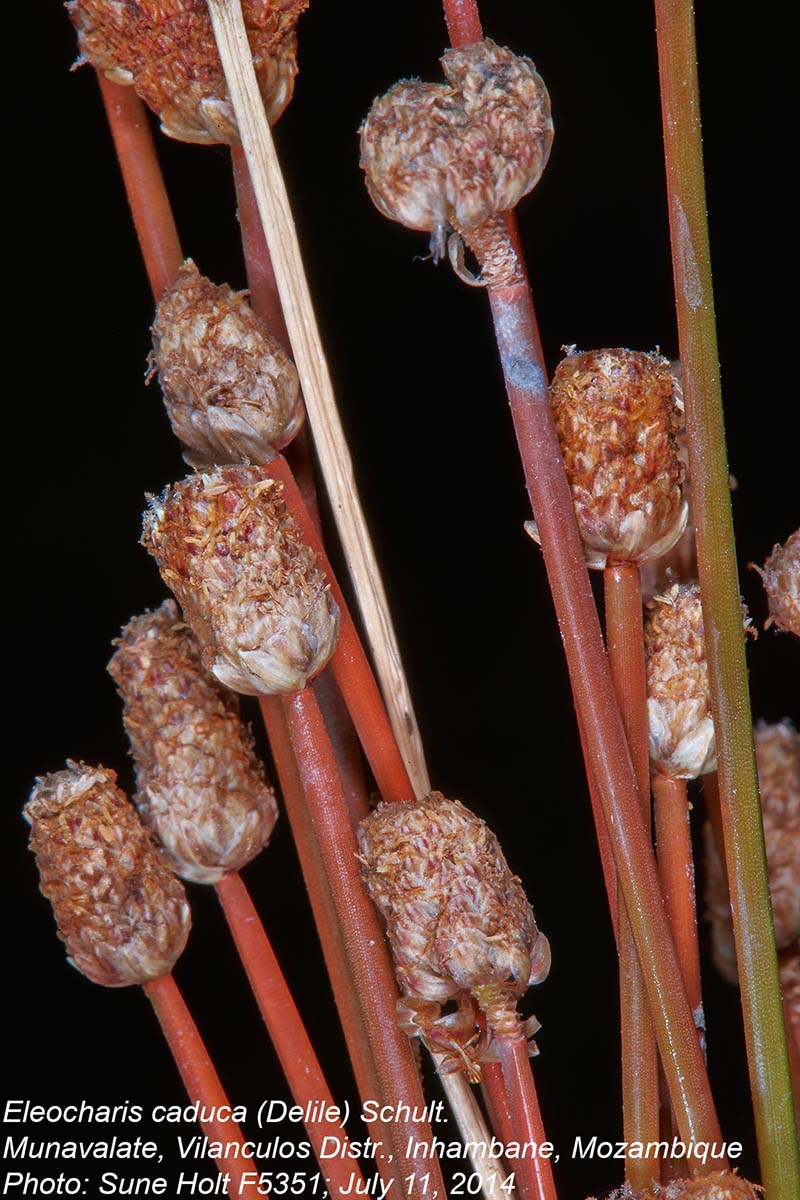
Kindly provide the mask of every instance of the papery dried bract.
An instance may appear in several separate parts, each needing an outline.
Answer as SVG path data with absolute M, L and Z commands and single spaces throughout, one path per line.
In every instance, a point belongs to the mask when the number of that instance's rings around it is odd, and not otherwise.
M 445 229 L 470 230 L 494 214 L 511 209 L 539 180 L 552 147 L 553 130 L 548 93 L 532 61 L 486 40 L 447 51 L 441 61 L 449 85 L 402 81 L 375 102 L 361 129 L 361 160 L 371 198 L 383 214 L 411 228 L 431 232 L 436 254 L 441 254 Z
M 690 779 L 714 770 L 716 766 L 716 745 L 711 703 L 700 592 L 698 584 L 676 585 L 665 595 L 653 598 L 646 607 L 644 625 L 650 756 L 652 771 L 674 778 Z
M 545 978 L 549 965 L 549 946 L 539 931 L 519 880 L 510 871 L 496 839 L 484 822 L 459 803 L 434 792 L 422 800 L 382 805 L 360 825 L 358 840 L 364 878 L 372 899 L 385 918 L 400 988 L 411 1001 L 442 1003 L 464 990 L 472 993 L 486 1013 L 489 1025 L 499 1035 L 519 1029 L 515 1003 L 531 983 Z
M 239 717 L 236 697 L 217 683 L 202 667 L 200 646 L 170 600 L 157 610 L 134 618 L 124 628 L 108 668 L 124 700 L 124 723 L 130 740 L 137 771 L 136 803 L 145 824 L 153 831 L 174 869 L 183 877 L 197 882 L 214 883 L 227 871 L 240 870 L 268 843 L 277 815 L 276 800 L 254 751 L 252 736 Z
M 105 73 L 112 82 L 133 86 L 142 99 L 159 115 L 164 133 L 180 140 L 203 143 L 238 143 L 239 135 L 205 0 L 74 0 L 66 5 L 77 31 L 81 58 Z M 297 70 L 295 25 L 309 0 L 243 0 L 243 14 L 260 93 L 270 122 L 276 121 L 291 99 Z
M 600 569 L 613 562 L 640 564 L 663 555 L 679 540 L 687 521 L 687 506 L 682 494 L 683 466 L 678 455 L 677 434 L 680 422 L 680 400 L 669 362 L 658 354 L 614 349 L 568 354 L 557 367 L 551 387 L 551 402 L 588 566 Z
M 190 477 L 166 489 L 160 499 L 152 498 L 144 519 L 143 543 L 157 561 L 164 581 L 177 598 L 185 618 L 200 641 L 204 666 L 224 685 L 244 694 L 285 694 L 302 690 L 327 662 L 338 642 L 339 611 L 313 552 L 303 541 L 298 528 L 285 506 L 282 486 L 257 467 L 228 466 Z
M 774 624 L 780 629 L 800 636 L 800 529 L 791 534 L 783 545 L 776 544 L 762 568 L 757 568 L 761 574 L 768 600 L 769 615 L 764 628 Z
M 291 440 L 302 422 L 303 412 L 295 366 L 247 303 L 244 293 L 235 293 L 227 285 L 215 286 L 188 260 L 158 306 L 153 327 L 152 368 L 158 371 L 166 408 L 175 434 L 183 444 L 185 461 L 198 468 L 217 464 L 265 461 Z
M 71 963 L 92 980 L 109 987 L 139 984 L 168 974 L 185 946 L 190 927 L 190 914 L 182 885 L 169 870 L 131 804 L 116 785 L 116 774 L 109 769 L 68 762 L 67 769 L 39 778 L 23 811 L 31 826 L 30 845 L 36 856 L 42 892 L 52 903 L 60 938 L 66 943 Z

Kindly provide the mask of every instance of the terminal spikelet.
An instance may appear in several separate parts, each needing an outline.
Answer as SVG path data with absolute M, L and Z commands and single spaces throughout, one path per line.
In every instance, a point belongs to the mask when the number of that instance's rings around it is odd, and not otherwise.
M 139 984 L 167 975 L 184 948 L 190 928 L 190 915 L 183 887 L 168 868 L 129 801 L 118 787 L 114 771 L 69 761 L 65 770 L 39 778 L 23 811 L 31 826 L 30 843 L 39 867 L 41 891 L 52 903 L 60 937 L 66 945 L 71 963 L 94 982 L 111 987 Z
M 115 83 L 131 85 L 161 119 L 163 132 L 179 140 L 203 143 L 237 143 L 239 138 L 235 115 L 230 101 L 205 0 L 72 0 L 67 7 L 78 34 L 80 62 L 89 62 Z M 243 14 L 258 84 L 269 122 L 276 121 L 291 99 L 297 70 L 295 25 L 309 0 L 243 0 Z
M 160 498 L 152 498 L 144 519 L 143 543 L 158 563 L 163 579 L 178 600 L 185 618 L 201 644 L 203 665 L 224 685 L 244 694 L 286 694 L 303 690 L 313 676 L 321 671 L 337 646 L 340 614 L 315 554 L 304 542 L 284 502 L 282 486 L 257 466 L 228 466 L 192 476 L 166 489 Z
M 783 631 L 791 632 L 800 637 L 800 528 L 781 545 L 776 543 L 763 568 L 756 568 L 761 576 L 767 595 L 769 615 L 764 628 L 774 624 Z
M 227 285 L 216 286 L 200 274 L 192 260 L 186 260 L 174 285 L 166 292 L 157 309 L 153 330 L 152 373 L 157 370 L 169 419 L 184 448 L 184 457 L 191 466 L 204 468 L 215 464 L 265 461 L 292 439 L 304 419 L 298 377 L 293 363 L 246 302 L 245 293 L 235 293 Z
M 239 718 L 237 699 L 203 669 L 199 645 L 172 601 L 166 601 L 158 610 L 133 618 L 124 628 L 108 668 L 124 702 L 124 724 L 130 740 L 137 771 L 136 804 L 142 818 L 161 844 L 175 872 L 195 882 L 214 883 L 227 871 L 237 871 L 257 855 L 268 842 L 277 816 L 276 800 L 255 753 L 251 734 Z

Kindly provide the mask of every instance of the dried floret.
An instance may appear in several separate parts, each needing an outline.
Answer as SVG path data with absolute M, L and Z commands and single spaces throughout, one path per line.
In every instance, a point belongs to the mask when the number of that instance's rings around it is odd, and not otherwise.
M 277 815 L 276 799 L 254 750 L 252 735 L 239 717 L 237 697 L 217 683 L 202 667 L 200 647 L 172 601 L 166 601 L 158 610 L 133 618 L 123 630 L 108 668 L 124 700 L 124 722 L 131 744 L 137 771 L 136 805 L 145 824 L 152 830 L 177 873 L 195 882 L 214 883 L 227 871 L 237 871 L 249 862 L 268 843 Z
M 644 626 L 647 683 L 650 756 L 653 771 L 675 778 L 695 778 L 716 768 L 716 744 L 711 705 L 700 590 L 698 584 L 675 585 L 663 596 L 654 597 L 646 606 Z
M 777 949 L 791 951 L 800 938 L 800 736 L 788 720 L 775 724 L 758 723 L 754 733 L 774 930 Z M 723 866 L 711 828 L 708 824 L 705 829 L 707 918 L 710 924 L 712 957 L 721 974 L 732 983 L 737 981 L 736 958 L 730 904 Z
M 520 1028 L 515 1003 L 532 982 L 541 982 L 550 966 L 548 941 L 539 931 L 519 880 L 510 871 L 496 839 L 484 823 L 460 803 L 435 792 L 421 800 L 382 805 L 360 825 L 358 840 L 364 878 L 371 896 L 384 917 L 405 1008 L 416 1009 L 421 1018 L 414 1029 L 441 1051 L 444 1040 L 435 1036 L 440 1005 L 469 991 L 486 1013 L 489 1026 L 498 1036 L 513 1033 Z M 467 1010 L 467 1028 L 457 1030 L 463 1047 L 471 1049 L 476 1023 Z
M 41 890 L 53 906 L 60 938 L 66 943 L 71 963 L 95 982 L 111 987 L 138 984 L 167 975 L 185 946 L 190 927 L 190 914 L 182 885 L 170 871 L 128 800 L 116 785 L 116 774 L 106 768 L 68 762 L 66 769 L 38 779 L 23 812 L 31 826 L 30 843 L 39 867 Z
M 557 367 L 551 387 L 551 402 L 588 565 L 600 569 L 613 562 L 641 564 L 664 554 L 678 541 L 686 525 L 688 508 L 682 493 L 684 470 L 678 451 L 677 435 L 680 425 L 682 400 L 669 362 L 657 354 L 615 349 L 569 354 Z
M 763 568 L 756 568 L 761 576 L 765 587 L 770 615 L 765 623 L 765 629 L 774 624 L 780 629 L 800 636 L 800 528 L 782 544 L 775 545 Z
M 72 0 L 66 5 L 79 36 L 80 62 L 89 62 L 115 83 L 133 85 L 142 99 L 159 115 L 164 133 L 183 141 L 207 143 L 238 143 L 239 135 L 205 0 Z M 269 121 L 276 121 L 291 99 L 297 67 L 295 25 L 309 0 L 243 0 L 242 8 L 256 76 Z
M 186 260 L 174 285 L 166 292 L 157 309 L 153 330 L 152 374 L 157 370 L 171 427 L 184 446 L 184 457 L 190 465 L 201 468 L 218 464 L 265 461 L 291 441 L 304 419 L 298 377 L 293 363 L 246 302 L 246 293 L 236 293 L 226 285 L 216 286 L 200 274 L 192 260 Z
M 268 477 L 262 468 L 251 466 L 227 466 L 190 477 L 166 489 L 160 498 L 152 498 L 144 519 L 143 543 L 157 561 L 164 581 L 177 598 L 185 619 L 201 643 L 203 664 L 222 684 L 244 694 L 284 694 L 302 690 L 325 665 L 337 646 L 340 613 L 313 551 L 306 545 L 284 502 L 282 485 Z
M 383 214 L 413 229 L 429 231 L 435 254 L 442 254 L 446 229 L 472 230 L 494 214 L 510 209 L 538 183 L 551 149 L 553 130 L 548 93 L 531 60 L 486 40 L 447 51 L 440 62 L 449 85 L 402 81 L 375 102 L 361 129 L 361 160 L 371 198 Z

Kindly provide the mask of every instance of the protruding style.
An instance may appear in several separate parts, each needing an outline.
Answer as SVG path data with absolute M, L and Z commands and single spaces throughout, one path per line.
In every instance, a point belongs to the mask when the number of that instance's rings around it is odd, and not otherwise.
M 66 769 L 38 779 L 23 812 L 31 826 L 30 843 L 39 867 L 41 891 L 53 905 L 59 936 L 66 945 L 71 963 L 94 982 L 112 987 L 140 984 L 168 975 L 185 946 L 190 928 L 190 913 L 182 885 L 170 871 L 129 801 L 116 785 L 116 774 L 106 768 L 68 762 Z
M 228 466 L 192 476 L 166 489 L 160 498 L 152 498 L 144 519 L 143 543 L 156 560 L 166 585 L 172 590 L 201 645 L 203 665 L 224 685 L 244 694 L 286 694 L 304 690 L 311 678 L 322 670 L 337 646 L 340 614 L 313 551 L 305 543 L 284 502 L 282 486 L 255 466 Z
M 531 983 L 541 982 L 548 974 L 550 959 L 548 940 L 539 931 L 519 879 L 512 875 L 496 839 L 484 823 L 460 803 L 435 792 L 421 800 L 382 805 L 360 825 L 358 840 L 363 874 L 369 893 L 387 922 L 387 933 L 403 997 L 399 1009 L 408 1033 L 419 1034 L 434 1051 L 445 1052 L 444 1069 L 465 1069 L 472 1078 L 480 1077 L 477 1062 L 486 1048 L 476 1022 L 469 994 L 484 1011 L 490 1031 L 497 1036 L 513 1035 L 520 1027 L 515 1004 Z M 457 998 L 459 1011 L 441 1018 L 440 1005 Z
M 551 387 L 551 403 L 589 567 L 602 569 L 614 563 L 643 563 L 665 554 L 679 539 L 687 522 L 687 504 L 682 494 L 683 466 L 679 457 L 677 439 L 681 413 L 680 392 L 668 361 L 658 354 L 614 349 L 568 354 L 557 367 Z
M 764 628 L 773 624 L 780 629 L 800 637 L 800 529 L 792 533 L 783 545 L 776 544 L 762 568 L 756 568 L 762 578 L 767 596 L 769 615 Z
M 160 118 L 164 133 L 179 140 L 200 143 L 238 143 L 239 135 L 205 0 L 127 0 L 123 3 L 111 3 L 107 0 L 71 0 L 67 7 L 78 34 L 80 63 L 88 62 L 117 84 L 131 85 Z M 243 0 L 243 13 L 259 87 L 269 122 L 275 123 L 291 99 L 297 70 L 296 21 L 308 5 L 308 0 Z
M 227 285 L 215 286 L 200 273 L 192 260 L 186 260 L 175 283 L 160 301 L 153 326 L 152 374 L 157 371 L 172 429 L 184 447 L 184 459 L 192 466 L 201 468 L 228 463 L 263 462 L 290 442 L 304 420 L 297 373 L 291 360 L 248 305 L 245 293 L 235 293 Z
M 123 629 L 108 668 L 124 702 L 124 722 L 131 744 L 137 772 L 136 804 L 142 818 L 162 846 L 173 869 L 185 879 L 215 884 L 225 872 L 239 870 L 255 857 L 268 842 L 277 817 L 276 799 L 254 750 L 252 735 L 239 717 L 237 698 L 209 675 L 202 666 L 200 647 L 172 601 L 166 601 L 159 609 L 134 618 Z
M 758 723 L 754 732 L 775 939 L 778 951 L 800 954 L 800 736 L 789 720 L 774 724 Z M 731 913 L 724 871 L 712 829 L 708 824 L 705 829 L 707 916 L 710 924 L 712 956 L 720 973 L 731 982 L 737 982 L 736 960 Z
M 371 198 L 384 215 L 413 229 L 430 232 L 434 256 L 443 255 L 447 230 L 472 230 L 492 216 L 512 208 L 540 179 L 552 146 L 553 130 L 548 93 L 531 60 L 486 40 L 446 51 L 441 61 L 448 85 L 403 80 L 375 101 L 361 129 L 361 161 Z

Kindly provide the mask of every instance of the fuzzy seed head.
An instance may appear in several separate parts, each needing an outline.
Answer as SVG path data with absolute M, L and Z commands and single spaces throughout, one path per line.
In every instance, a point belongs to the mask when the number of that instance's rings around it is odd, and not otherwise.
M 697 584 L 673 585 L 666 595 L 652 598 L 645 610 L 644 628 L 648 707 L 650 757 L 652 770 L 670 777 L 688 779 L 713 771 L 716 766 L 716 748 L 705 645 L 700 590 Z
M 71 0 L 67 7 L 78 34 L 79 63 L 89 62 L 117 84 L 130 85 L 160 118 L 164 133 L 179 140 L 200 143 L 238 143 L 239 135 L 205 0 Z M 297 70 L 295 25 L 309 0 L 243 0 L 242 8 L 258 84 L 269 122 L 275 123 L 291 99 Z
M 602 568 L 614 561 L 641 564 L 664 554 L 679 540 L 687 522 L 687 506 L 682 494 L 684 471 L 678 452 L 677 437 L 680 421 L 680 396 L 668 361 L 657 354 L 615 349 L 569 354 L 557 367 L 551 387 L 551 403 L 589 567 Z
M 800 735 L 788 720 L 776 724 L 758 723 L 754 730 L 754 734 L 774 931 L 777 950 L 790 952 L 800 944 Z M 720 973 L 732 983 L 737 981 L 736 958 L 730 905 L 723 867 L 711 828 L 707 825 L 705 830 L 707 918 L 710 924 L 712 956 Z
M 414 229 L 432 232 L 432 243 L 440 246 L 447 226 L 468 231 L 495 214 L 510 209 L 539 182 L 554 138 L 548 91 L 531 61 L 487 40 L 447 51 L 441 61 L 447 85 L 403 80 L 375 102 L 361 129 L 361 161 L 371 199 L 384 215 Z
M 305 544 L 284 502 L 282 486 L 257 466 L 227 466 L 190 477 L 166 489 L 160 498 L 152 498 L 144 518 L 143 543 L 156 560 L 164 580 L 179 602 L 185 618 L 201 644 L 203 665 L 224 685 L 244 694 L 284 694 L 300 691 L 324 667 L 337 645 L 340 613 L 312 550 Z
M 160 300 L 153 327 L 152 373 L 157 371 L 172 429 L 183 445 L 185 459 L 191 466 L 203 468 L 217 464 L 264 461 L 290 442 L 304 419 L 298 377 L 293 363 L 246 302 L 245 293 L 236 293 L 226 285 L 216 286 L 200 274 L 192 260 L 186 260 L 173 287 Z
M 757 1185 L 751 1184 L 734 1172 L 728 1171 L 711 1173 L 695 1179 L 678 1178 L 665 1184 L 655 1184 L 644 1192 L 639 1194 L 639 1200 L 761 1200 L 763 1189 Z M 608 1200 L 630 1200 L 632 1194 L 626 1185 L 621 1189 L 612 1193 Z
M 185 946 L 190 928 L 190 914 L 182 885 L 169 870 L 128 800 L 116 785 L 116 774 L 111 770 L 68 761 L 66 769 L 38 779 L 23 812 L 31 826 L 30 843 L 39 867 L 41 892 L 51 901 L 61 940 L 66 944 L 71 964 L 96 983 L 112 987 L 139 984 L 168 974 Z
M 545 978 L 549 961 L 546 939 L 540 934 L 519 880 L 510 871 L 495 837 L 484 823 L 460 803 L 435 792 L 421 800 L 382 805 L 360 825 L 358 839 L 363 875 L 371 897 L 384 917 L 401 991 L 410 998 L 440 1002 L 456 997 L 461 990 L 471 991 L 485 1010 L 494 1029 L 516 1028 L 515 1002 L 530 984 Z
M 123 629 L 108 668 L 124 702 L 124 724 L 130 740 L 137 773 L 136 804 L 142 819 L 162 846 L 173 869 L 186 880 L 214 884 L 227 871 L 239 870 L 255 857 L 268 842 L 277 817 L 276 797 L 256 756 L 251 733 L 239 718 L 237 698 L 202 668 L 201 649 L 188 626 L 180 618 L 175 603 L 167 600 L 159 609 L 134 618 Z
M 783 545 L 776 544 L 764 564 L 763 569 L 759 569 L 767 595 L 769 614 L 765 627 L 775 624 L 778 628 L 800 637 L 800 528 L 787 539 Z

